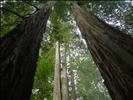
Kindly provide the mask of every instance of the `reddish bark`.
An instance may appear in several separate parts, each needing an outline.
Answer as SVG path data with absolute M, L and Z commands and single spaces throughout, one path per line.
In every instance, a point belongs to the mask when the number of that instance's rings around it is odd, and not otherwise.
M 126 34 L 121 32 L 110 26 L 106 24 L 95 16 L 91 15 L 90 13 L 86 12 L 82 9 L 76 4 L 74 4 L 73 14 L 77 23 L 78 26 L 81 32 L 83 37 L 86 41 L 88 48 L 90 51 L 94 60 L 98 67 L 105 81 L 105 84 L 108 89 L 109 92 L 112 99 L 115 100 L 133 100 L 133 38 Z

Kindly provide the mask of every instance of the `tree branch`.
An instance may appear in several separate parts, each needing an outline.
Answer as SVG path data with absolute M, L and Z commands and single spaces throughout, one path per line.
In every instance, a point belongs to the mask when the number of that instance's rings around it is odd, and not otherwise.
M 0 10 L 4 10 L 14 14 L 18 16 L 23 19 L 26 17 L 22 16 L 19 14 L 13 11 L 3 7 L 0 7 Z

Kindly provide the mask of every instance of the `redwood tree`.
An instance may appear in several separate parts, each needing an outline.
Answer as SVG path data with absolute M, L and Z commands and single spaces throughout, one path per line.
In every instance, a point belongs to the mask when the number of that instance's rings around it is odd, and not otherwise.
M 47 2 L 42 9 L 37 11 L 37 12 L 25 19 L 11 31 L 7 33 L 4 37 L 0 39 L 0 99 L 3 100 L 29 100 L 32 88 L 33 80 L 36 68 L 36 61 L 37 63 L 39 49 L 42 37 L 42 35 L 46 27 L 46 25 L 51 9 L 52 4 L 51 2 Z
M 90 49 L 91 54 L 101 73 L 101 74 L 103 77 L 104 78 L 106 87 L 107 87 L 111 97 L 114 100 L 132 100 L 133 98 L 133 53 L 133 38 L 126 34 L 110 26 L 102 21 L 97 17 L 87 12 L 86 12 L 82 9 L 75 3 L 73 6 L 73 14 L 75 18 L 77 24 L 81 32 L 83 37 L 86 41 L 89 51 Z
M 67 52 L 66 47 L 66 43 L 63 47 L 62 56 L 62 68 L 61 75 L 62 81 L 61 79 L 62 88 L 61 86 L 62 90 L 62 100 L 68 100 L 68 82 L 67 69 L 67 64 L 66 60 L 67 62 L 66 58 L 67 54 L 66 56 L 66 50 Z
M 55 56 L 56 54 L 55 59 L 55 69 L 54 73 L 55 71 L 54 76 L 54 85 L 53 96 L 53 100 L 61 100 L 61 66 L 60 62 L 61 64 L 60 53 L 60 43 L 58 42 L 56 42 L 56 51 Z

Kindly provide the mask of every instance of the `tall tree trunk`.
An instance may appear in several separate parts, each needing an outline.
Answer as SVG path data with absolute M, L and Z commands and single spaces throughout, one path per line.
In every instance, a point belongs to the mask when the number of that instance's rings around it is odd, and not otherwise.
M 41 40 L 42 40 L 42 35 L 46 27 L 46 25 L 49 15 L 51 11 L 51 2 L 47 2 L 42 9 L 36 12 L 36 13 L 25 19 L 11 31 L 6 35 L 2 38 L 0 40 L 0 99 L 3 100 L 30 100 L 30 96 L 32 88 L 33 80 L 36 68 L 36 62 L 38 58 L 38 54 Z
M 58 41 L 56 44 L 56 50 L 55 63 L 55 68 L 54 81 L 54 89 L 53 96 L 53 100 L 61 100 L 61 70 L 60 57 L 60 44 Z
M 95 16 L 94 16 L 89 13 L 84 11 L 76 4 L 74 4 L 73 13 L 74 16 L 77 24 L 82 34 L 83 38 L 85 38 L 88 48 L 90 51 L 92 55 L 95 62 L 98 66 L 102 76 L 104 77 L 106 87 L 107 87 L 111 97 L 114 100 L 133 100 L 133 38 L 126 34 L 121 32 L 106 24 Z
M 61 73 L 62 77 L 62 82 L 61 80 L 62 86 L 62 100 L 68 100 L 68 84 L 67 71 L 66 58 L 66 47 L 65 45 L 63 49 L 62 62 L 62 75 Z

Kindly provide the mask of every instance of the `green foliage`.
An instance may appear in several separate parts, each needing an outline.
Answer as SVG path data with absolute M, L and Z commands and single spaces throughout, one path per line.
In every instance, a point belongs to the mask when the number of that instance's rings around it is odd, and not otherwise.
M 54 7 L 54 9 L 51 15 L 50 20 L 51 24 L 51 28 L 52 32 L 51 31 L 51 36 L 54 42 L 55 41 L 60 41 L 61 44 L 64 40 L 64 33 L 65 35 L 67 31 L 69 31 L 68 27 L 69 28 L 70 28 L 73 26 L 69 24 L 65 21 L 69 21 L 70 19 L 70 14 L 69 10 L 70 8 L 68 4 L 66 2 L 62 1 L 56 1 Z
M 79 40 L 81 39 L 77 37 L 76 37 L 74 38 L 73 39 L 69 44 L 70 59 L 69 64 L 70 62 L 70 69 L 73 70 L 74 74 L 78 74 L 77 75 L 77 76 L 75 75 L 75 79 L 76 83 L 75 85 L 77 89 L 76 92 L 77 95 L 75 95 L 79 98 L 83 98 L 80 100 L 99 100 L 97 99 L 104 100 L 110 100 L 110 98 L 108 92 L 103 83 L 103 80 L 99 72 L 99 71 L 91 57 L 91 56 L 87 48 L 83 42 Z
M 68 13 L 70 8 L 70 5 L 66 3 L 66 1 L 56 1 L 55 5 L 54 5 L 54 12 L 53 13 L 55 14 L 55 16 L 53 15 L 55 19 L 58 17 L 59 19 L 63 21 L 68 21 L 69 19 L 68 15 L 70 15 Z M 55 17 L 55 16 L 57 16 Z M 55 14 L 56 13 L 56 14 Z
M 52 100 L 53 86 L 55 53 L 54 45 L 56 41 L 58 41 L 62 44 L 63 44 L 67 45 L 67 49 L 70 49 L 71 53 L 70 55 L 71 57 L 70 61 L 71 63 L 72 69 L 77 71 L 78 77 L 76 86 L 77 90 L 77 97 L 79 98 L 83 98 L 83 100 L 110 100 L 107 90 L 103 84 L 103 80 L 96 66 L 91 58 L 87 48 L 86 48 L 81 39 L 81 36 L 80 39 L 77 33 L 78 33 L 75 26 L 74 26 L 72 17 L 70 15 L 70 4 L 68 1 L 58 0 L 60 1 L 56 1 L 51 15 L 49 21 L 50 25 L 47 27 L 47 31 L 45 32 L 40 50 L 40 56 L 38 60 L 37 66 L 37 70 L 34 78 L 34 82 L 33 91 L 32 95 L 31 100 L 42 100 L 45 98 L 49 99 L 47 100 Z M 128 7 L 129 2 L 128 4 L 123 1 L 107 1 L 109 2 L 101 1 L 79 1 L 79 5 L 83 8 L 87 10 L 92 12 L 92 13 L 105 21 L 113 23 L 113 26 L 116 27 L 116 21 L 124 22 L 126 23 L 120 23 L 119 28 L 130 34 L 133 33 L 133 21 L 132 17 L 133 11 L 131 3 Z M 10 12 L 3 10 L 5 11 L 1 11 L 1 24 L 0 37 L 4 36 L 5 34 L 14 28 L 18 24 L 22 21 L 22 19 L 16 15 Z M 28 4 L 24 3 L 19 0 L 15 1 L 17 2 L 7 2 L 2 4 L 4 8 L 6 8 L 15 12 L 16 12 L 22 16 L 29 16 L 29 14 L 31 14 L 35 12 L 35 11 L 34 7 Z M 41 8 L 42 6 L 46 1 L 45 2 L 41 0 L 34 2 L 33 3 L 33 0 L 28 2 L 29 3 Z M 122 9 L 122 11 L 119 10 Z
M 133 16 L 133 9 L 131 8 L 127 10 L 124 14 L 124 19 L 126 22 L 127 23 L 133 28 L 133 18 L 130 16 Z
M 14 14 L 11 12 L 4 10 L 2 10 L 1 13 L 1 26 L 0 37 L 4 36 L 5 34 L 14 28 L 15 28 L 15 27 L 22 19 L 18 16 Z M 32 7 L 24 3 L 20 2 L 5 2 L 3 5 L 3 7 L 7 9 L 15 12 L 22 16 L 25 16 L 31 13 L 33 9 L 32 8 Z
M 35 75 L 34 82 L 33 91 L 38 90 L 38 91 L 32 94 L 32 100 L 43 100 L 45 98 L 49 99 L 47 100 L 52 100 L 53 84 L 53 80 L 54 64 L 55 50 L 54 48 L 50 48 L 48 52 L 46 54 L 44 50 L 38 61 L 38 63 L 37 70 Z
M 121 1 L 96 1 L 88 2 L 88 10 L 95 15 L 96 15 L 101 19 L 107 23 L 120 30 L 128 34 L 129 34 L 133 35 L 133 20 L 131 16 L 133 16 L 132 14 L 133 8 L 132 10 L 133 6 L 132 2 L 124 1 L 123 0 Z
M 77 86 L 78 91 L 77 89 L 77 92 L 78 96 L 83 98 L 83 100 L 99 100 L 97 99 L 104 100 L 110 100 L 110 98 L 104 85 L 103 84 L 103 80 L 97 68 L 96 67 L 96 66 L 91 58 L 92 57 L 86 57 L 86 59 L 85 59 L 81 62 L 79 66 L 81 66 L 78 69 L 78 74 L 79 78 Z
M 43 6 L 42 5 L 46 2 L 41 3 L 41 1 L 37 1 L 35 2 L 31 1 L 23 2 L 20 0 L 15 1 L 17 2 L 12 2 L 12 0 L 10 1 L 11 0 L 7 1 L 6 2 L 1 4 L 2 7 L 8 9 L 9 11 L 4 10 L 0 9 L 2 10 L 0 13 L 1 24 L 0 29 L 0 37 L 2 37 L 11 30 L 16 27 L 16 25 L 20 23 L 20 21 L 24 20 L 23 19 L 16 15 L 11 12 L 9 12 L 12 11 L 24 17 L 28 17 L 29 16 L 33 13 L 35 12 L 35 7 L 32 5 L 34 5 L 39 8 Z
M 53 40 L 54 41 L 60 41 L 60 43 L 64 43 L 68 41 L 69 41 L 72 36 L 71 30 L 75 27 L 74 26 L 67 22 L 62 21 L 62 22 L 57 23 L 56 25 L 54 24 L 52 28 L 51 37 Z M 60 24 L 59 25 L 59 23 L 60 23 Z

